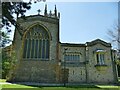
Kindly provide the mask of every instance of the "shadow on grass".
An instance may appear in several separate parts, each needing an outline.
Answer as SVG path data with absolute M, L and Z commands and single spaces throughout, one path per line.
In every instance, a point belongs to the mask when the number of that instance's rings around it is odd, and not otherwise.
M 97 88 L 95 89 L 99 88 L 97 89 L 101 88 L 95 85 L 75 85 L 73 86 L 65 86 L 68 88 Z
M 63 84 L 58 84 L 54 85 L 50 84 L 45 84 L 41 85 L 43 84 L 31 85 L 33 84 L 29 85 L 20 83 L 16 83 L 20 85 L 28 86 L 36 88 L 40 88 L 49 87 L 59 87 L 63 88 L 61 87 L 66 88 L 101 88 L 95 85 L 81 85 L 83 84 L 79 85 L 74 85 L 76 84 L 72 85 L 68 85 L 64 86 Z M 14 84 L 16 84 L 15 82 Z
M 94 89 L 97 89 L 101 87 L 98 87 L 94 85 L 67 85 L 65 86 L 63 84 L 60 84 L 60 85 L 59 84 L 53 85 L 52 84 L 51 85 L 49 84 L 48 85 L 41 85 L 41 84 L 32 85 L 32 83 L 31 84 L 29 83 L 29 84 L 25 84 L 25 83 L 12 83 L 11 85 L 16 85 L 16 87 L 17 87 L 17 84 L 18 86 L 22 86 L 20 88 L 16 88 L 18 90 L 18 89 L 21 89 L 24 90 L 25 87 L 25 90 L 28 89 L 28 90 L 38 90 L 39 89 L 47 88 L 50 87 L 50 88 L 57 88 L 58 87 L 61 88 L 61 90 L 62 90 L 63 87 L 65 89 L 66 88 L 67 89 L 71 88 L 71 89 L 79 89 L 79 88 L 82 89 L 82 88 L 84 89 L 84 88 L 94 88 Z M 3 90 L 11 90 L 10 88 L 9 89 L 8 88 L 5 88 Z M 14 89 L 11 89 L 14 90 Z M 26 86 L 28 86 L 26 87 Z M 14 87 L 13 87 L 14 88 Z
M 3 88 L 2 90 L 100 90 L 98 89 L 102 90 L 104 90 L 99 88 L 99 87 L 92 85 L 93 86 L 89 85 L 90 86 L 86 85 L 74 86 L 44 86 L 30 85 L 26 85 L 34 88 Z M 23 85 L 23 84 L 22 83 L 22 85 Z M 60 89 L 58 89 L 58 88 L 59 88 Z
M 94 85 L 70 85 L 62 86 L 64 85 L 56 86 L 44 86 L 34 85 L 30 85 L 30 86 L 39 88 L 50 87 L 55 87 L 68 88 L 101 88 L 99 87 L 98 87 Z
M 37 84 L 36 85 L 32 85 L 32 82 L 31 85 L 26 84 L 22 83 L 13 83 L 10 85 L 14 85 L 14 84 L 19 86 L 20 84 L 21 86 L 22 87 L 14 88 L 15 87 L 11 88 L 3 88 L 2 90 L 120 90 L 118 89 L 114 88 L 116 89 L 112 88 L 103 88 L 99 87 L 96 85 L 74 85 L 76 84 L 72 85 L 68 85 L 64 86 L 63 84 L 61 85 L 56 85 L 58 84 L 54 85 L 47 85 L 49 86 L 45 85 Z M 49 88 L 50 86 L 50 89 Z M 58 88 L 60 89 L 57 89 Z

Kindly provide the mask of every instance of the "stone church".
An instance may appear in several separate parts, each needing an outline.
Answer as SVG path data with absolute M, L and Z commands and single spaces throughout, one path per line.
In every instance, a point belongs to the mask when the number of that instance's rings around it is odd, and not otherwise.
M 56 7 L 55 8 L 54 13 L 47 13 L 47 6 L 45 6 L 44 15 L 39 15 L 41 14 L 28 16 L 24 19 L 20 18 L 19 17 L 17 21 L 22 29 L 20 29 L 16 28 L 15 31 L 13 43 L 14 51 L 15 49 L 17 62 L 15 69 L 14 67 L 13 72 L 11 75 L 8 79 L 8 81 L 17 82 L 27 82 L 48 83 L 97 83 L 104 84 L 113 83 L 117 82 L 116 65 L 115 67 L 114 60 L 114 54 L 112 49 L 111 48 L 111 44 L 99 39 L 89 42 L 87 42 L 84 44 L 64 43 L 60 42 L 59 38 L 59 34 L 60 26 L 59 28 L 60 13 L 58 13 Z

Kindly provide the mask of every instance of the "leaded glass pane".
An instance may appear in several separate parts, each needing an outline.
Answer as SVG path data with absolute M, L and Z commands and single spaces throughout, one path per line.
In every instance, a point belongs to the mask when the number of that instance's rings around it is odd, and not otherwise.
M 27 50 L 27 38 L 24 43 L 25 45 L 24 44 L 24 49 L 23 58 L 26 58 Z
M 30 58 L 30 54 L 31 44 L 31 40 L 29 38 L 28 43 L 27 54 L 27 58 Z
M 49 56 L 49 40 L 46 40 L 46 57 L 48 60 Z
M 68 55 L 65 55 L 65 60 L 68 60 Z
M 69 56 L 71 55 L 68 55 L 68 59 L 69 61 L 71 57 Z
M 72 55 L 72 59 L 75 60 L 75 57 L 74 59 L 75 55 Z
M 72 55 L 70 55 L 70 60 L 72 60 Z
M 99 65 L 99 54 L 96 54 L 97 62 Z
M 43 40 L 42 47 L 42 58 L 45 58 L 45 40 Z
M 36 44 L 35 42 L 35 58 L 37 58 L 38 50 L 38 40 L 35 40 Z
M 101 64 L 104 64 L 104 54 L 100 54 L 100 60 Z
M 64 59 L 67 60 L 67 55 L 65 55 Z
M 32 41 L 31 52 L 31 58 L 34 58 L 34 38 Z
M 80 60 L 80 55 L 78 55 L 78 60 Z
M 42 48 L 41 41 L 43 40 L 39 40 L 39 49 L 38 54 L 38 58 L 41 58 L 41 52 Z
M 80 55 L 77 55 L 77 60 L 80 60 Z
M 74 57 L 74 61 L 75 59 L 77 62 L 78 58 L 78 55 L 75 55 Z

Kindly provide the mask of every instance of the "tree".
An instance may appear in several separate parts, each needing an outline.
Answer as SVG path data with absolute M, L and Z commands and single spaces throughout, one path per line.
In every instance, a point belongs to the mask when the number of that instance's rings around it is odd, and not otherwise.
M 116 62 L 118 71 L 118 75 L 120 78 L 120 24 L 118 20 L 118 26 L 117 24 L 115 25 L 114 26 L 113 30 L 109 30 L 108 33 L 111 38 L 112 42 L 115 43 L 116 43 L 117 47 L 117 55 Z
M 0 47 L 5 47 L 6 45 L 7 44 L 12 41 L 10 39 L 8 35 L 10 32 L 11 34 L 11 27 L 12 25 L 17 28 L 19 28 L 16 30 L 20 30 L 22 27 L 19 26 L 19 22 L 18 24 L 17 21 L 18 17 L 23 17 L 21 18 L 25 19 L 25 12 L 31 8 L 31 3 L 23 2 L 2 2 L 2 21 L 1 28 L 5 29 L 3 30 L 1 30 L 0 33 Z M 6 48 L 2 48 L 2 63 L 1 61 L 2 65 L 2 78 L 6 78 L 11 68 L 13 68 L 15 65 L 16 59 L 15 61 L 13 57 L 16 56 L 12 54 L 12 56 L 11 56 L 8 54 L 12 52 L 7 51 L 5 51 L 7 47 Z M 11 50 L 12 51 L 13 54 L 13 50 Z
M 111 38 L 112 42 L 116 43 L 118 46 L 117 50 L 118 49 L 120 49 L 120 45 L 119 47 L 120 43 L 120 24 L 116 25 L 114 25 L 113 30 L 109 29 L 111 30 L 108 30 L 108 33 Z
M 6 43 L 9 43 L 10 41 L 7 36 L 9 32 L 10 34 L 11 30 L 11 27 L 10 29 L 11 25 L 12 25 L 16 27 L 17 28 L 19 28 L 17 30 L 20 30 L 23 28 L 21 27 L 20 27 L 19 23 L 17 23 L 18 16 L 19 17 L 23 17 L 21 18 L 25 19 L 25 13 L 28 9 L 29 11 L 31 7 L 31 3 L 30 2 L 26 3 L 28 2 L 2 2 L 2 27 L 6 28 L 5 29 L 5 31 L 0 31 L 1 38 L 0 36 L 1 43 L 0 41 L 1 44 L 0 47 L 4 47 Z M 22 34 L 20 32 L 20 31 L 19 32 L 20 34 L 21 36 Z
M 5 48 L 2 48 L 2 78 L 4 78 L 4 80 L 9 72 L 10 68 L 11 58 L 9 53 L 7 53 L 9 48 L 9 47 Z
M 10 43 L 11 41 L 9 38 L 8 34 L 3 31 L 0 31 L 0 47 L 5 47 L 5 45 Z
M 3 78 L 7 78 L 6 77 L 10 71 L 9 78 L 10 76 L 11 75 L 13 70 L 15 69 L 17 60 L 15 56 L 16 56 L 15 53 L 15 52 L 12 48 L 11 52 L 7 51 L 3 51 L 7 48 L 9 47 L 5 47 L 6 44 L 10 42 L 11 42 L 11 41 L 8 36 L 9 33 L 11 33 L 11 28 L 12 24 L 15 28 L 17 28 L 18 31 L 22 38 L 22 33 L 18 30 L 23 30 L 23 29 L 17 21 L 18 17 L 20 17 L 24 19 L 25 19 L 25 14 L 27 10 L 30 10 L 32 3 L 31 4 L 32 0 L 28 1 L 30 2 L 21 2 L 23 1 L 19 2 L 2 2 L 2 24 L 0 24 L 1 27 L 5 29 L 1 31 L 0 32 L 0 47 L 3 47 L 2 50 L 3 48 L 2 53 L 2 62 L 1 61 L 0 64 L 2 63 L 2 73 Z M 12 53 L 11 56 L 10 56 L 6 53 Z M 38 2 L 34 0 L 34 3 L 36 3 Z M 1 7 L 1 3 L 0 1 L 0 5 Z
M 23 28 L 19 25 L 21 24 L 17 23 L 18 16 L 19 17 L 20 17 L 24 19 L 25 19 L 25 15 L 26 11 L 31 9 L 32 1 L 32 0 L 29 0 L 29 2 L 23 2 L 23 0 L 18 0 L 22 2 L 12 2 L 12 0 L 9 0 L 9 2 L 2 2 L 2 25 L 1 26 L 6 28 L 6 30 L 7 31 L 3 32 L 4 31 L 0 32 L 1 37 L 0 35 L 0 42 L 1 40 L 0 45 L 1 43 L 0 47 L 4 47 L 6 43 L 8 43 L 11 41 L 7 38 L 3 36 L 6 35 L 4 34 L 9 35 L 7 34 L 11 32 L 11 27 L 10 29 L 11 25 L 12 25 L 16 27 L 21 36 L 22 36 L 22 33 L 18 30 L 23 30 Z M 33 0 L 35 2 L 33 3 L 41 2 L 41 1 L 45 2 L 47 0 Z M 1 1 L 0 3 L 1 5 Z
M 17 61 L 16 57 L 15 52 L 13 49 L 12 51 L 13 45 L 9 45 L 11 46 L 8 46 L 4 48 L 2 48 L 2 78 L 5 79 L 10 78 L 11 74 L 13 74 L 13 70 L 14 71 L 16 67 L 18 62 Z

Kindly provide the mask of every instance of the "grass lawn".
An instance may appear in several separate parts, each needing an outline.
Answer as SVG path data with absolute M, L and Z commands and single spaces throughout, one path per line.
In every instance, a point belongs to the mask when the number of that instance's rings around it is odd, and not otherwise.
M 89 85 L 85 86 L 81 85 L 83 86 L 73 86 L 59 87 L 36 87 L 21 85 L 2 85 L 2 90 L 20 90 L 18 89 L 23 90 L 120 90 L 120 86 L 119 88 L 116 86 L 110 86 L 112 87 L 106 86 L 97 86 L 99 87 L 95 86 L 94 87 L 92 86 L 87 86 Z
M 118 79 L 120 83 L 120 76 Z
M 6 82 L 6 80 L 4 79 L 0 79 L 0 82 Z
M 2 84 L 2 90 L 20 90 L 18 89 L 23 90 L 120 90 L 120 86 L 116 86 L 108 85 L 110 86 L 106 85 L 87 85 L 73 86 L 65 86 L 67 87 L 60 86 L 56 87 L 58 86 L 54 87 L 50 86 L 52 87 L 47 87 L 35 86 L 31 86 L 16 84 Z M 0 80 L 0 82 L 5 82 L 5 80 Z

